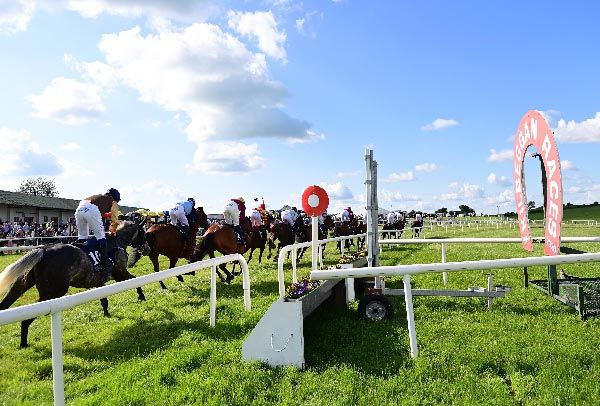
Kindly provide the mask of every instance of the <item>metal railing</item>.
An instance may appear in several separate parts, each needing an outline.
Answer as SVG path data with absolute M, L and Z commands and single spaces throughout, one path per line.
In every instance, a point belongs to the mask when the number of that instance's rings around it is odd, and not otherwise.
M 216 323 L 216 267 L 221 264 L 234 261 L 239 261 L 243 274 L 244 307 L 246 311 L 251 311 L 250 282 L 248 266 L 244 257 L 240 254 L 233 254 L 189 264 L 166 270 L 138 277 L 98 288 L 59 298 L 0 311 L 0 326 L 11 323 L 50 314 L 51 318 L 51 329 L 54 405 L 65 405 L 62 347 L 62 311 L 75 307 L 82 304 L 152 283 L 158 282 L 171 277 L 210 267 L 211 271 L 210 294 L 210 326 L 214 327 Z
M 385 244 L 389 245 L 408 244 L 441 244 L 441 263 L 446 263 L 446 244 L 471 244 L 475 243 L 480 244 L 491 244 L 520 243 L 522 242 L 521 238 L 514 238 L 509 237 L 505 238 L 454 238 L 432 239 L 385 239 L 379 240 L 380 248 Z M 560 242 L 600 242 L 600 237 L 562 237 Z M 443 283 L 445 287 L 447 285 L 448 277 L 447 272 L 443 272 Z M 543 240 L 543 237 L 533 237 L 532 241 L 539 241 Z
M 434 273 L 452 271 L 468 271 L 488 269 L 511 268 L 519 268 L 523 267 L 579 263 L 600 261 L 600 253 L 588 253 L 584 254 L 519 258 L 473 261 L 441 263 L 405 265 L 342 269 L 338 270 L 312 270 L 310 279 L 319 280 L 374 277 L 403 276 L 404 292 L 408 325 L 411 356 L 416 359 L 418 352 L 418 345 L 416 335 L 410 279 L 412 275 L 424 273 Z
M 280 299 L 285 296 L 285 288 L 284 271 L 283 269 L 285 260 L 285 256 L 288 252 L 292 252 L 292 282 L 297 282 L 297 253 L 298 249 L 312 246 L 312 242 L 291 244 L 281 248 L 278 258 L 278 263 L 277 267 L 278 273 L 278 282 Z M 322 245 L 327 243 L 352 239 L 366 237 L 366 233 L 364 234 L 360 234 L 330 238 L 318 240 L 319 254 L 318 252 L 319 265 L 323 266 L 323 252 Z M 341 244 L 342 256 L 344 253 L 344 244 Z

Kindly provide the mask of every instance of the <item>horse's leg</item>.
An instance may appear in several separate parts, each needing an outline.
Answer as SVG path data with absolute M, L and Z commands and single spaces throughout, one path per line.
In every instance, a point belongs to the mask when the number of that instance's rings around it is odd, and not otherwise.
M 106 317 L 110 317 L 110 315 L 108 309 L 108 299 L 106 298 L 102 298 L 101 300 L 100 298 L 100 303 L 103 310 L 103 315 Z
M 116 282 L 122 281 L 135 278 L 135 276 L 129 272 L 126 268 L 115 267 L 113 269 L 113 277 Z M 138 296 L 138 301 L 144 301 L 146 300 L 145 296 L 141 287 L 136 288 Z M 108 304 L 107 302 L 105 316 L 108 312 Z M 102 298 L 101 301 L 102 304 Z
M 249 264 L 252 259 L 253 252 L 255 249 L 255 247 L 252 247 L 250 250 L 249 257 L 247 262 L 248 262 Z
M 39 302 L 64 296 L 68 290 L 68 280 L 58 278 L 50 280 L 49 276 L 45 269 L 40 270 L 35 272 L 35 284 L 39 293 Z M 21 323 L 21 336 L 20 347 L 24 348 L 28 347 L 28 331 L 29 327 L 34 320 L 34 318 L 30 319 L 24 320 Z M 51 287 L 52 282 L 59 284 Z
M 170 257 L 169 260 L 169 269 L 171 269 L 175 267 L 177 263 L 178 259 L 177 257 Z M 182 275 L 178 275 L 176 279 L 180 282 L 184 282 L 184 279 Z
M 258 260 L 260 265 L 262 258 L 263 252 L 265 248 L 264 245 L 259 248 L 259 258 Z
M 158 254 L 154 253 L 150 253 L 149 256 L 150 259 L 153 265 L 154 272 L 159 272 L 159 265 L 158 258 Z M 163 281 L 161 281 L 159 282 L 162 289 L 167 289 Z

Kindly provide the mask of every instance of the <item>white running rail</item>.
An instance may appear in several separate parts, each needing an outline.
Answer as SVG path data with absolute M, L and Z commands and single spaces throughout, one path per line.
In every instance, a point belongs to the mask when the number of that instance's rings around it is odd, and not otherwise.
M 240 254 L 232 254 L 224 256 L 197 262 L 150 274 L 79 293 L 59 298 L 0 311 L 0 326 L 49 314 L 51 315 L 51 329 L 54 405 L 65 405 L 62 347 L 62 311 L 92 301 L 169 278 L 205 268 L 211 267 L 210 298 L 210 326 L 214 328 L 216 321 L 216 267 L 221 264 L 234 261 L 239 261 L 243 274 L 244 307 L 246 311 L 251 311 L 250 282 L 248 266 L 244 257 Z

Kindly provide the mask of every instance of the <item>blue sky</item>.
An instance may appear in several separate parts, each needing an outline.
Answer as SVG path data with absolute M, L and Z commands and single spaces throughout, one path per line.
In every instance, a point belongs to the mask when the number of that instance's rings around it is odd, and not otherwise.
M 67 0 L 0 1 L 1 102 L 0 121 L 0 189 L 14 190 L 25 176 L 53 176 L 63 197 L 78 199 L 117 186 L 126 204 L 164 210 L 180 199 L 192 196 L 211 212 L 218 212 L 229 197 L 264 197 L 269 207 L 278 208 L 285 204 L 300 205 L 299 198 L 306 185 L 321 184 L 330 193 L 332 212 L 346 205 L 364 207 L 364 148 L 372 147 L 379 165 L 379 199 L 381 207 L 408 210 L 456 209 L 464 203 L 481 212 L 514 211 L 511 168 L 513 135 L 522 116 L 530 109 L 542 110 L 555 132 L 562 162 L 564 202 L 585 203 L 600 201 L 600 180 L 596 159 L 600 150 L 599 61 L 600 31 L 597 26 L 600 5 L 591 1 L 556 2 L 338 1 L 311 1 Z M 525 164 L 528 199 L 541 204 L 540 166 L 530 157 Z

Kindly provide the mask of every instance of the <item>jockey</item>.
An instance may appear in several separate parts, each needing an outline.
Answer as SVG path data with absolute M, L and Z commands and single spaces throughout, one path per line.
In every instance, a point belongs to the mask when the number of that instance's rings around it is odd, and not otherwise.
M 190 197 L 185 201 L 179 202 L 169 211 L 170 221 L 173 226 L 177 226 L 178 221 L 182 232 L 187 238 L 189 230 L 189 223 L 188 219 L 192 212 L 195 207 L 195 200 Z
M 350 206 L 349 205 L 346 209 L 346 210 L 348 213 L 349 217 L 349 221 L 352 223 L 354 223 L 355 219 L 355 216 Z
M 397 221 L 397 216 L 395 212 L 393 211 L 392 211 L 388 213 L 387 219 L 387 223 L 391 225 L 394 225 Z
M 296 208 L 294 207 L 293 206 L 290 210 L 286 210 L 282 211 L 281 216 L 282 220 L 290 225 L 292 229 L 292 233 L 295 234 L 295 223 L 299 215 L 294 209 Z
M 415 218 L 418 223 L 419 221 L 419 224 L 422 224 L 423 219 L 422 218 L 422 214 L 419 212 L 417 212 Z
M 262 215 L 260 211 L 260 207 L 255 207 L 251 214 L 251 221 L 253 229 L 257 229 L 262 239 L 264 232 L 265 229 Z
M 350 222 L 350 214 L 348 211 L 348 209 L 344 209 L 341 214 L 340 216 L 343 223 L 347 223 Z
M 89 236 L 89 230 L 91 229 L 94 236 L 98 243 L 99 263 L 105 271 L 108 269 L 108 259 L 105 233 L 101 214 L 110 213 L 110 219 L 109 234 L 114 235 L 119 224 L 118 219 L 119 208 L 117 203 L 120 201 L 120 193 L 116 188 L 111 188 L 104 194 L 93 195 L 82 200 L 79 204 L 75 214 L 76 225 L 78 232 L 78 242 L 83 242 L 87 240 Z
M 244 234 L 240 226 L 240 219 L 242 218 L 239 201 L 245 211 L 245 207 L 243 197 L 238 199 L 230 199 L 226 204 L 224 210 L 224 219 L 226 224 L 232 226 L 237 238 L 238 242 L 240 245 L 245 243 Z
M 237 205 L 239 212 L 239 218 L 240 224 L 246 216 L 245 212 L 246 210 L 245 201 L 242 196 L 237 198 L 231 199 L 231 201 L 235 202 Z
M 327 215 L 327 210 L 325 209 L 318 217 L 318 223 L 322 233 L 326 236 L 327 235 L 327 231 L 325 227 L 325 219 Z
M 264 226 L 267 226 L 269 221 L 268 220 L 268 214 L 266 210 L 266 207 L 264 203 L 261 203 L 257 209 L 261 215 L 261 216 L 263 223 Z

